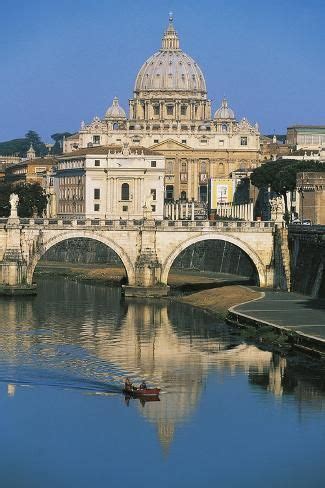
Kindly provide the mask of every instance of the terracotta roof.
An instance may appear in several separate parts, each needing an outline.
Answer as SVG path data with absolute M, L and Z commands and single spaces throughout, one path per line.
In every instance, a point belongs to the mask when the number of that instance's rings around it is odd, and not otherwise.
M 122 152 L 123 146 L 119 145 L 112 145 L 108 146 L 99 146 L 76 149 L 75 151 L 61 155 L 60 154 L 59 159 L 71 158 L 72 157 L 91 155 L 101 155 L 111 153 L 121 154 Z M 155 156 L 160 155 L 159 153 L 144 147 L 140 146 L 129 147 L 130 152 L 130 156 L 139 155 L 150 155 Z
M 58 162 L 57 157 L 46 157 L 44 158 L 37 158 L 30 160 L 25 160 L 18 163 L 13 164 L 7 167 L 6 170 L 9 171 L 12 169 L 28 165 L 41 165 L 52 166 Z

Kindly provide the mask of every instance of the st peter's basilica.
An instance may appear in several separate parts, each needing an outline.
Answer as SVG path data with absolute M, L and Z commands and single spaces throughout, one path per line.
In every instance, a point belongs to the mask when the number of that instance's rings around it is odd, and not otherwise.
M 165 187 L 166 200 L 185 200 L 206 201 L 209 178 L 229 177 L 236 170 L 245 170 L 256 167 L 259 161 L 260 135 L 258 124 L 253 125 L 245 118 L 238 121 L 227 100 L 223 97 L 220 107 L 211 116 L 211 102 L 208 98 L 206 83 L 203 72 L 195 61 L 181 49 L 178 35 L 174 27 L 172 14 L 169 16 L 169 24 L 162 38 L 161 48 L 142 65 L 136 77 L 133 96 L 129 101 L 129 117 L 120 105 L 117 96 L 113 100 L 113 104 L 107 109 L 103 119 L 97 116 L 89 123 L 82 122 L 79 132 L 64 140 L 64 153 L 69 153 L 77 149 L 100 146 L 126 145 L 133 148 L 144 147 L 165 156 L 166 160 Z

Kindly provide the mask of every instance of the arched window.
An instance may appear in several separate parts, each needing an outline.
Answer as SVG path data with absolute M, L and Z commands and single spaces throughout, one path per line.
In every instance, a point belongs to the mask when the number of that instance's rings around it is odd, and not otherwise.
M 129 184 L 127 183 L 123 183 L 121 187 L 121 200 L 129 200 Z
M 180 195 L 180 199 L 183 201 L 185 201 L 187 197 L 186 191 L 182 191 Z
M 114 122 L 113 125 L 113 130 L 118 130 L 119 129 L 119 125 L 118 122 Z
M 228 125 L 226 124 L 222 124 L 222 130 L 223 132 L 227 132 L 228 128 Z

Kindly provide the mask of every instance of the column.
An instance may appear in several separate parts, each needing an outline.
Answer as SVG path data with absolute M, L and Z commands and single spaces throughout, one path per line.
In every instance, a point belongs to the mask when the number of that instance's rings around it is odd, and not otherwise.
M 175 220 L 179 220 L 179 203 L 176 203 L 175 206 Z
M 194 202 L 192 202 L 191 207 L 191 220 L 194 221 Z

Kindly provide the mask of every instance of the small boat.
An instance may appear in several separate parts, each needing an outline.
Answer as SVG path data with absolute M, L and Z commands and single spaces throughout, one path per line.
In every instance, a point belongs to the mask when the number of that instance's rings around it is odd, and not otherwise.
M 126 396 L 139 397 L 158 397 L 161 390 L 158 388 L 148 388 L 144 389 L 136 388 L 138 389 L 126 390 L 124 388 L 123 392 Z

